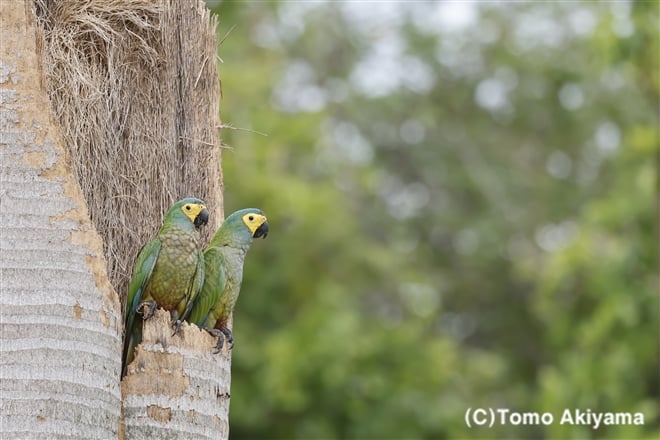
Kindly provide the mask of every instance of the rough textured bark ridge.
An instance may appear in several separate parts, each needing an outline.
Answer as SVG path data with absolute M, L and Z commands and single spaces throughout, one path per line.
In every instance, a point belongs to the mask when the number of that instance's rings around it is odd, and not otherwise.
M 125 438 L 130 439 L 164 439 L 197 438 L 219 439 L 228 437 L 229 429 L 227 417 L 229 406 L 230 359 L 226 346 L 221 354 L 212 354 L 216 339 L 206 332 L 184 323 L 176 336 L 172 336 L 169 314 L 159 309 L 156 314 L 144 324 L 143 341 L 136 351 L 136 359 L 128 366 L 128 373 L 122 384 L 125 397 L 124 402 Z
M 0 1 L 0 182 L 0 437 L 4 439 L 19 438 L 113 438 L 117 436 L 121 394 L 117 377 L 119 373 L 122 321 L 118 297 L 108 281 L 101 240 L 90 222 L 82 192 L 73 174 L 71 164 L 60 133 L 50 114 L 48 98 L 44 87 L 38 49 L 39 36 L 28 3 Z

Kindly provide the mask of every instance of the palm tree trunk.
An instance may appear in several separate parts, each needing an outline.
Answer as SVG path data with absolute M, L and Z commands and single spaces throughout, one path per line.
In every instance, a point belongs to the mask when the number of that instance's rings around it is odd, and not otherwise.
M 0 437 L 4 439 L 17 438 L 116 438 L 121 402 L 119 382 L 122 319 L 118 297 L 108 281 L 101 240 L 90 221 L 82 191 L 72 173 L 72 167 L 58 127 L 54 125 L 42 76 L 42 68 L 37 45 L 40 39 L 28 3 L 1 1 L 0 6 L 0 160 L 2 166 L 0 173 L 0 273 L 1 281 L 0 308 Z
M 124 398 L 123 406 L 126 439 L 169 439 L 190 438 L 227 439 L 229 431 L 228 421 L 230 372 L 231 360 L 226 348 L 219 355 L 211 354 L 216 342 L 215 338 L 194 326 L 184 323 L 176 336 L 172 336 L 170 315 L 159 309 L 155 316 L 144 323 L 142 344 L 137 347 L 135 360 L 128 366 L 128 373 L 122 383 Z

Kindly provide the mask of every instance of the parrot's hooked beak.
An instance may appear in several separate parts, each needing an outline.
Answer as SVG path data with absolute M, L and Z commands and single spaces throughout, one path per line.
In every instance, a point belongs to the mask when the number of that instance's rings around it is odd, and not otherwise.
M 195 227 L 199 228 L 200 226 L 205 225 L 208 223 L 209 215 L 209 211 L 205 208 L 201 210 L 195 219 L 194 222 Z
M 268 224 L 266 221 L 260 225 L 256 230 L 253 235 L 253 238 L 259 238 L 263 236 L 264 240 L 268 234 L 269 228 Z

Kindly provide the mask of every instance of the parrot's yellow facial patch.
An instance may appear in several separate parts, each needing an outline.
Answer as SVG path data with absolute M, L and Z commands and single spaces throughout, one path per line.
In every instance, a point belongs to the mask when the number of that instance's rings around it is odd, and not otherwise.
M 267 221 L 266 216 L 254 213 L 250 213 L 243 215 L 242 220 L 248 228 L 253 235 L 257 229 L 263 224 Z
M 190 203 L 182 205 L 181 209 L 185 216 L 189 218 L 191 222 L 195 223 L 196 219 L 202 211 L 206 210 L 206 206 L 202 204 Z

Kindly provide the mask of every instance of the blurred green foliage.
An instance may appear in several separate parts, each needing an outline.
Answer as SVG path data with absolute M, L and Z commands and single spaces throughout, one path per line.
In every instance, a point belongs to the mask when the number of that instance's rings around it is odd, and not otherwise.
M 224 142 L 225 212 L 253 205 L 267 212 L 272 234 L 252 247 L 235 316 L 230 436 L 235 439 L 276 438 L 432 439 L 451 438 L 656 438 L 660 437 L 658 292 L 656 218 L 658 154 L 659 49 L 658 2 L 618 2 L 514 3 L 208 2 L 221 18 L 221 47 L 222 113 Z M 548 426 L 499 425 L 467 429 L 463 414 L 468 407 L 550 412 L 556 420 Z M 559 423 L 563 409 L 644 413 L 645 425 L 592 427 Z

